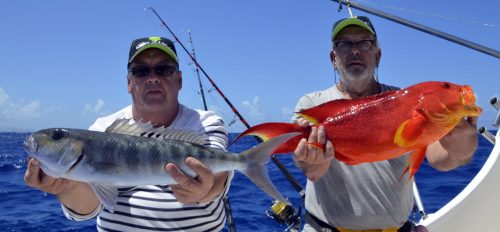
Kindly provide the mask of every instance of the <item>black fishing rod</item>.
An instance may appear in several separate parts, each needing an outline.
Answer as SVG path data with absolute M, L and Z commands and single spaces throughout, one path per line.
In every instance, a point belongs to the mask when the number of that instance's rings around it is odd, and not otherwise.
M 349 0 L 330 0 L 339 3 L 339 10 L 342 4 L 346 5 L 347 7 L 351 7 L 383 18 L 397 23 L 432 35 L 449 41 L 472 49 L 492 56 L 500 59 L 500 52 L 491 48 L 486 47 L 482 45 L 469 41 L 447 33 L 442 31 L 437 30 L 411 21 L 397 16 L 368 7 L 362 5 L 358 3 L 355 3 Z
M 163 26 L 167 29 L 177 42 L 183 49 L 194 63 L 199 70 L 201 70 L 204 75 L 209 81 L 215 89 L 225 101 L 231 109 L 245 126 L 247 129 L 251 127 L 248 123 L 230 101 L 224 94 L 210 77 L 201 66 L 196 59 L 187 49 L 165 22 L 154 9 L 154 8 L 148 5 L 147 9 L 151 10 L 161 22 Z M 297 222 L 300 222 L 300 215 L 296 215 L 293 208 L 285 205 L 284 207 L 273 207 L 272 209 L 273 217 L 278 220 L 287 221 L 292 224 L 289 228 L 293 226 L 293 227 L 298 226 Z M 275 155 L 271 155 L 271 159 L 277 166 L 291 184 L 294 189 L 298 192 L 302 199 L 305 199 L 305 192 L 301 185 L 298 182 Z M 276 202 L 274 206 L 284 204 L 280 202 Z M 263 142 L 258 138 L 256 138 L 258 142 Z M 279 211 L 275 211 L 275 209 L 279 209 Z M 299 212 L 301 211 L 299 208 Z M 282 218 L 287 217 L 289 218 Z
M 205 111 L 209 110 L 208 109 L 204 93 L 203 87 L 200 76 L 199 69 L 197 65 L 196 64 L 194 69 L 197 75 L 197 77 L 199 85 L 199 92 L 201 95 L 202 101 L 204 108 Z M 191 52 L 194 59 L 196 59 L 196 56 L 194 47 L 190 30 L 188 28 L 189 42 L 191 46 Z
M 232 211 L 230 202 L 228 196 L 224 196 L 223 200 L 225 209 L 227 214 L 228 228 L 230 232 L 236 232 L 236 228 L 232 214 Z M 199 92 L 201 95 L 202 101 L 204 108 L 205 111 L 209 110 L 208 109 L 205 98 L 204 91 L 199 72 L 199 70 L 198 66 L 195 66 L 194 70 L 197 75 L 197 79 L 199 84 Z M 189 43 L 191 47 L 191 52 L 192 56 L 196 59 L 196 55 L 190 30 L 188 28 L 189 42 Z

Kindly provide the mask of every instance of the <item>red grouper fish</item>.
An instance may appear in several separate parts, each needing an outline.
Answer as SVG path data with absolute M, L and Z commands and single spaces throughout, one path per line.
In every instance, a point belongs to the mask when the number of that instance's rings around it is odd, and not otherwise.
M 408 152 L 413 151 L 409 158 L 408 166 L 402 176 L 409 171 L 409 179 L 416 173 L 425 156 L 428 145 L 437 141 L 453 129 L 464 117 L 479 116 L 483 110 L 475 104 L 475 97 L 470 86 L 462 86 L 447 82 L 432 81 L 420 83 L 401 90 L 385 92 L 381 94 L 358 99 L 342 99 L 330 101 L 312 108 L 299 111 L 298 115 L 310 121 L 316 126 L 323 125 L 328 139 L 332 142 L 336 159 L 352 165 L 368 162 L 382 161 L 398 157 Z M 289 153 L 295 150 L 301 138 L 308 138 L 312 127 L 302 128 L 294 123 L 275 123 L 271 122 L 257 125 L 243 132 L 237 139 L 246 135 L 254 135 L 266 140 L 285 133 L 298 132 L 303 132 L 280 146 L 274 153 Z

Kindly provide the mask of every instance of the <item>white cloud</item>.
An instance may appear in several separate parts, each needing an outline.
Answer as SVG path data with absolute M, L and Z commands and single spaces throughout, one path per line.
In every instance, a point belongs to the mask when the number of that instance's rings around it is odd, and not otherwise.
M 88 104 L 85 105 L 84 113 L 89 114 L 95 114 L 99 115 L 103 113 L 102 111 L 104 107 L 105 103 L 102 99 L 98 99 L 96 103 L 94 105 Z
M 0 106 L 4 105 L 8 100 L 9 99 L 9 95 L 7 95 L 7 94 L 1 86 L 0 89 Z
M 250 116 L 251 116 L 258 119 L 264 119 L 264 115 L 266 115 L 261 111 L 259 101 L 259 96 L 255 96 L 252 102 L 246 100 L 242 102 L 242 105 L 248 109 L 249 111 Z
M 19 111 L 20 114 L 30 118 L 37 118 L 41 116 L 40 107 L 40 101 L 36 100 L 38 101 L 34 101 L 26 105 L 20 106 Z
M 18 103 L 11 101 L 9 96 L 5 90 L 0 86 L 0 106 L 2 106 L 0 109 L 0 119 L 6 119 L 10 120 L 12 119 L 17 120 L 30 119 L 39 118 L 42 114 L 40 111 L 41 105 L 39 100 L 34 100 L 27 104 Z

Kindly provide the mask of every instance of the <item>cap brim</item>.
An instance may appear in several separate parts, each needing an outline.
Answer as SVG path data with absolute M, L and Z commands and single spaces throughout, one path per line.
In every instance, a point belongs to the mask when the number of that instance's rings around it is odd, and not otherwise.
M 130 59 L 128 62 L 130 63 L 135 57 L 145 50 L 151 48 L 156 48 L 161 50 L 168 54 L 176 63 L 178 63 L 178 59 L 175 53 L 169 47 L 156 43 L 150 43 L 146 45 L 145 45 L 138 50 L 137 51 Z
M 335 28 L 332 34 L 332 40 L 336 39 L 335 38 L 341 30 L 349 26 L 353 26 L 352 25 L 361 27 L 367 30 L 374 35 L 375 35 L 375 33 L 367 24 L 360 20 L 356 18 L 348 18 L 339 23 Z

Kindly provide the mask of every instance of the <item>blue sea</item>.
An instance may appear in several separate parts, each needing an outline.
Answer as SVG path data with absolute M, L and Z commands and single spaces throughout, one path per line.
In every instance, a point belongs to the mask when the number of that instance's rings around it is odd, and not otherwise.
M 0 231 L 95 231 L 95 219 L 83 222 L 73 222 L 64 218 L 57 200 L 53 195 L 44 193 L 26 186 L 23 180 L 24 173 L 26 169 L 26 161 L 27 155 L 21 146 L 28 133 L 0 133 Z M 493 147 L 489 142 L 479 136 L 479 146 L 471 163 L 465 166 L 449 172 L 442 172 L 434 170 L 425 161 L 416 176 L 416 181 L 425 207 L 428 213 L 434 212 L 444 205 L 460 192 L 475 175 L 483 165 Z M 272 202 L 270 198 L 240 173 L 236 172 L 230 189 L 229 198 L 237 231 L 282 231 L 287 227 L 275 221 L 267 216 L 265 212 L 270 209 Z M 296 208 L 303 207 L 301 198 L 274 163 L 268 165 L 271 179 L 285 196 L 289 198 Z M 305 179 L 300 170 L 294 167 L 291 155 L 278 155 L 279 159 L 300 183 L 305 187 Z M 251 137 L 245 137 L 237 143 L 228 148 L 232 151 L 242 151 L 256 144 L 255 140 Z M 409 217 L 418 219 L 417 210 Z M 238 134 L 230 134 L 230 140 L 234 139 Z

